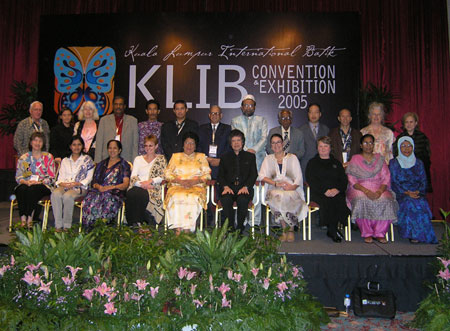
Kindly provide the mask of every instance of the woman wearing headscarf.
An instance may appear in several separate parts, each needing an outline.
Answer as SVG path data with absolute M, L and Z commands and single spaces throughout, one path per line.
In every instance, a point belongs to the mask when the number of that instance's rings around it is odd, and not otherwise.
M 389 166 L 391 174 L 391 184 L 392 190 L 396 193 L 396 197 L 399 204 L 398 219 L 398 229 L 401 237 L 410 239 L 412 243 L 424 242 L 425 243 L 438 243 L 431 222 L 432 214 L 425 197 L 426 194 L 427 180 L 423 162 L 415 157 L 414 150 L 414 142 L 411 137 L 403 136 L 398 141 L 398 156 L 391 162 Z

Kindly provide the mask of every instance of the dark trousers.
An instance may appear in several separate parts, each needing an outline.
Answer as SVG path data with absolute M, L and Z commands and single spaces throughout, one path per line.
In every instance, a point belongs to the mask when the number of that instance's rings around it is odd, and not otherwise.
M 346 205 L 345 194 L 339 194 L 334 197 L 330 198 L 324 196 L 321 198 L 313 200 L 318 203 L 320 207 L 319 211 L 320 219 L 321 224 L 326 225 L 328 230 L 328 233 L 333 236 L 337 233 L 337 229 L 338 223 L 345 224 L 346 219 L 350 212 Z
M 252 200 L 252 195 L 246 194 L 237 195 L 237 193 L 233 194 L 227 194 L 221 196 L 220 200 L 222 204 L 223 208 L 224 217 L 229 220 L 229 225 L 233 225 L 236 230 L 240 230 L 242 232 L 244 229 L 244 222 L 247 215 L 249 202 Z M 235 201 L 237 205 L 237 227 L 234 222 L 235 216 L 233 207 Z
M 149 201 L 149 196 L 147 190 L 136 186 L 128 190 L 126 195 L 126 199 L 125 203 L 126 207 L 125 211 L 126 215 L 127 223 L 130 225 L 136 224 L 138 222 L 142 222 L 147 219 L 146 212 L 146 208 Z
M 18 202 L 19 214 L 21 216 L 31 216 L 33 212 L 38 206 L 38 201 L 42 199 L 45 195 L 50 195 L 50 191 L 45 185 L 41 184 L 28 186 L 24 184 L 20 184 L 15 190 L 16 197 Z

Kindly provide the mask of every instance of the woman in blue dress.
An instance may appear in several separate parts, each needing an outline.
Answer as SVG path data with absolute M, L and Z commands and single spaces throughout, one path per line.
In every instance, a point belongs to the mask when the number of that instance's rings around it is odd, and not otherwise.
M 88 192 L 83 202 L 83 225 L 90 226 L 98 219 L 106 219 L 110 220 L 116 217 L 125 197 L 125 192 L 128 187 L 131 171 L 130 166 L 127 161 L 120 157 L 122 146 L 121 142 L 116 140 L 110 140 L 107 145 L 109 157 L 98 164 L 95 170 L 92 183 L 92 187 Z
M 416 243 L 421 242 L 434 244 L 438 242 L 432 226 L 431 221 L 432 214 L 425 197 L 426 193 L 427 181 L 423 162 L 415 157 L 414 152 L 414 142 L 412 138 L 405 136 L 399 139 L 398 144 L 398 155 L 389 165 L 391 176 L 391 188 L 396 194 L 399 205 L 398 220 L 398 229 L 401 237 L 410 239 L 411 243 Z

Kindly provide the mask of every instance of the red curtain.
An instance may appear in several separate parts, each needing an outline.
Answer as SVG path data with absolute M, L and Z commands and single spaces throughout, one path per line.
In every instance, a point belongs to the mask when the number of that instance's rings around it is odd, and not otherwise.
M 355 11 L 361 14 L 361 82 L 363 86 L 368 82 L 385 85 L 394 93 L 399 96 L 398 102 L 389 118 L 391 122 L 399 121 L 405 112 L 412 111 L 419 113 L 421 130 L 430 138 L 432 151 L 432 169 L 434 193 L 430 201 L 434 213 L 437 217 L 439 206 L 450 211 L 450 154 L 448 150 L 450 131 L 446 129 L 450 117 L 448 111 L 450 90 L 449 45 L 446 0 L 306 0 L 302 1 L 288 0 L 160 0 L 154 1 L 132 0 L 65 0 L 1 0 L 0 5 L 0 104 L 10 103 L 10 86 L 13 80 L 37 81 L 38 71 L 39 24 L 41 15 L 75 14 L 126 13 L 145 13 L 165 11 L 184 12 L 332 12 Z M 14 168 L 12 137 L 0 137 L 0 169 Z

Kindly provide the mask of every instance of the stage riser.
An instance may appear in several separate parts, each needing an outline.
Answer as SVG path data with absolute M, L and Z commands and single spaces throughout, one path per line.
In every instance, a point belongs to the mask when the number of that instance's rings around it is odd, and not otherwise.
M 335 307 L 341 310 L 345 310 L 343 304 L 345 293 L 350 294 L 355 286 L 366 283 L 371 280 L 379 282 L 383 288 L 392 290 L 396 296 L 397 310 L 403 312 L 416 311 L 419 303 L 430 291 L 424 283 L 433 281 L 435 277 L 432 265 L 437 259 L 433 256 L 366 256 L 344 255 L 314 255 L 288 254 L 287 258 L 290 262 L 303 267 L 305 279 L 308 283 L 309 292 L 317 298 L 325 306 Z

